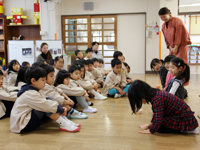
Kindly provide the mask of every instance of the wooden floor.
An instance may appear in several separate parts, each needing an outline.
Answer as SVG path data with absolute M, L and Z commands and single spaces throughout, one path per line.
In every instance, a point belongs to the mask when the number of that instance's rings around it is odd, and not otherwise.
M 77 133 L 71 133 L 60 131 L 58 129 L 58 125 L 51 121 L 44 124 L 35 131 L 27 134 L 15 134 L 10 132 L 9 127 L 10 126 L 8 118 L 0 120 L 0 150 L 70 150 L 79 150 L 83 149 L 88 150 L 98 150 L 102 149 L 117 150 L 126 150 L 130 149 L 135 150 L 200 150 L 200 135 L 186 135 L 164 134 L 157 134 L 153 135 L 151 134 L 145 135 L 138 133 L 140 124 L 145 123 L 149 123 L 152 116 L 151 105 L 143 105 L 143 113 L 140 115 L 131 115 L 131 111 L 127 97 L 124 98 L 114 99 L 110 98 L 105 101 L 92 100 L 95 106 L 98 110 L 98 112 L 94 114 L 89 114 L 89 118 L 84 120 L 73 120 L 73 121 L 82 125 L 81 131 Z M 186 101 L 191 107 L 194 112 L 195 110 L 195 116 L 200 113 L 200 100 L 199 96 L 200 92 L 200 75 L 196 74 L 191 75 L 190 85 L 186 89 L 188 90 L 189 96 Z M 160 82 L 157 75 L 133 75 L 133 79 L 140 79 L 145 81 L 152 86 L 154 86 Z

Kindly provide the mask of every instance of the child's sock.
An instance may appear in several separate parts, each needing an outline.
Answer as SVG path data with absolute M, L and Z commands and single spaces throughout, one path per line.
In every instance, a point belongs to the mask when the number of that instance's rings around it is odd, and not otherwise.
M 67 113 L 69 114 L 73 114 L 74 110 L 75 109 L 71 108 L 70 109 Z
M 69 120 L 68 118 L 67 120 L 67 117 L 63 115 L 60 116 L 66 121 L 77 127 L 80 127 L 82 125 L 78 124 L 74 123 L 74 122 Z
M 56 121 L 60 126 L 59 130 L 60 129 L 62 131 L 72 132 L 76 132 L 80 130 L 80 128 L 74 125 L 68 121 L 63 118 L 63 116 L 60 116 Z
M 65 119 L 64 118 L 60 116 L 56 121 L 60 126 L 69 126 L 69 123 L 65 121 Z

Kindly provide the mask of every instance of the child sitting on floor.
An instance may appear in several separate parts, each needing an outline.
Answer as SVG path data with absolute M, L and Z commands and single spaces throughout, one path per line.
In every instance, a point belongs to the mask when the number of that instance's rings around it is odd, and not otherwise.
M 58 57 L 55 57 L 54 63 L 55 65 L 55 69 L 54 76 L 55 78 L 59 70 L 61 70 L 63 68 L 64 62 L 63 56 L 57 56 Z
M 19 68 L 20 68 L 20 65 L 18 61 L 16 60 L 12 60 L 9 64 L 8 72 L 7 79 L 7 84 L 10 85 L 14 86 L 16 81 L 17 76 Z
M 80 50 L 76 50 L 75 53 L 76 57 L 76 61 L 77 60 L 83 59 L 83 54 Z
M 197 129 L 198 125 L 198 123 L 194 115 L 194 111 L 193 113 L 190 108 L 185 102 L 174 95 L 170 94 L 165 91 L 161 91 L 158 89 L 153 88 L 146 83 L 142 81 L 138 80 L 135 80 L 130 86 L 128 92 L 128 96 L 131 107 L 133 113 L 135 113 L 141 108 L 143 104 L 147 104 L 151 103 L 153 112 L 153 116 L 151 122 L 151 124 L 141 124 L 140 126 L 143 131 L 139 131 L 139 133 L 148 134 L 148 133 L 152 133 L 153 134 L 157 132 L 162 133 L 191 133 L 198 134 L 199 130 Z
M 46 81 L 46 77 L 47 75 L 44 69 L 43 69 L 39 67 L 31 67 L 29 68 L 28 68 L 25 75 L 25 79 L 27 83 L 27 84 L 23 86 L 17 95 L 18 97 L 15 103 L 11 112 L 10 119 L 10 128 L 11 132 L 17 133 L 28 132 L 35 130 L 37 128 L 44 122 L 50 118 L 55 121 L 60 125 L 60 131 L 76 132 L 80 130 L 79 126 L 81 125 L 76 126 L 69 121 L 65 116 L 66 116 L 67 108 L 60 105 L 55 101 L 50 98 L 46 97 L 42 90 L 44 89 Z
M 126 79 L 123 72 L 122 71 L 122 62 L 118 59 L 113 59 L 111 62 L 111 64 L 113 71 L 109 73 L 107 77 L 104 85 L 102 91 L 103 94 L 108 94 L 110 96 L 114 96 L 114 98 L 118 98 L 122 96 L 126 95 L 126 94 L 128 91 L 129 85 L 127 85 Z

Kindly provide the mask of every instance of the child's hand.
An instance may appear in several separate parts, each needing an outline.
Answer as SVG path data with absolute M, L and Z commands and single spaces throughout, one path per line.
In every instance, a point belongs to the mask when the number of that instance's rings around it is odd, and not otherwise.
M 74 104 L 74 102 L 70 99 L 66 100 L 68 101 L 70 106 L 73 106 Z
M 150 132 L 148 128 L 147 130 L 141 131 L 139 131 L 139 133 L 144 134 L 150 134 Z
M 123 95 L 123 90 L 120 88 L 117 89 L 120 95 Z
M 67 108 L 65 107 L 63 107 L 64 111 L 62 115 L 66 116 L 67 114 Z
M 85 101 L 90 101 L 90 98 L 88 97 L 84 98 L 87 100 Z
M 97 86 L 96 82 L 93 86 L 93 88 L 96 92 L 97 90 Z
M 142 130 L 147 130 L 149 128 L 149 124 L 141 124 L 140 127 Z
M 138 115 L 142 113 L 142 109 L 139 109 L 136 114 Z
M 84 92 L 83 96 L 85 96 L 87 92 L 86 91 L 85 89 Z
M 3 76 L 6 77 L 7 76 L 7 72 L 3 70 L 2 69 Z

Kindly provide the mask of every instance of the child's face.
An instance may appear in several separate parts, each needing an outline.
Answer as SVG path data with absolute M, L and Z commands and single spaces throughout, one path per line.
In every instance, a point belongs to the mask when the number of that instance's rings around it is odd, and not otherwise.
M 64 60 L 60 58 L 59 59 L 56 63 L 55 62 L 56 68 L 57 70 L 61 70 L 62 69 L 64 64 Z
M 3 75 L 0 75 L 0 87 L 2 87 L 3 83 Z
M 48 45 L 44 45 L 42 48 L 42 52 L 45 54 L 47 54 L 48 50 Z
M 165 67 L 169 72 L 169 66 L 170 62 L 165 62 Z
M 119 74 L 120 73 L 122 68 L 122 64 L 117 64 L 119 65 L 116 65 L 113 67 L 112 68 L 114 72 L 114 73 Z
M 83 55 L 81 51 L 79 53 L 78 51 L 77 58 L 78 56 L 81 60 L 83 57 Z
M 45 86 L 46 82 L 46 77 L 41 77 L 43 78 L 40 78 L 36 81 L 33 77 L 31 80 L 33 88 L 34 87 L 38 89 L 39 90 L 43 90 Z
M 122 54 L 121 56 L 118 56 L 118 59 L 123 63 L 124 62 L 124 58 Z
M 85 72 L 85 69 L 83 68 L 81 68 L 80 73 L 80 75 L 82 78 Z
M 179 75 L 179 74 L 183 69 L 183 67 L 181 67 L 179 68 L 172 63 L 170 62 L 169 66 L 169 70 L 172 75 L 175 76 L 175 77 Z
M 47 80 L 46 81 L 49 85 L 53 85 L 55 77 L 54 79 L 54 72 L 50 72 L 47 76 Z
M 93 52 L 88 52 L 87 54 L 87 58 L 91 58 L 93 54 Z
M 126 66 L 126 67 L 128 74 L 130 71 L 130 70 L 128 66 Z
M 88 71 L 92 71 L 93 69 L 93 64 L 89 64 L 88 67 Z
M 88 69 L 88 65 L 84 65 L 85 69 L 85 73 Z
M 93 63 L 93 67 L 97 68 L 98 66 L 98 61 L 96 61 Z
M 13 66 L 13 70 L 17 71 L 17 73 L 20 67 L 21 66 L 17 63 L 15 64 L 13 64 L 12 68 Z
M 80 78 L 80 72 L 81 71 L 77 70 L 72 73 L 70 73 L 71 78 L 75 80 L 79 80 Z
M 154 70 L 156 71 L 160 71 L 161 64 L 160 63 L 156 63 L 153 67 Z
M 26 67 L 30 67 L 30 64 L 27 64 Z
M 101 68 L 103 67 L 103 64 L 102 63 L 98 63 L 98 67 Z
M 64 85 L 69 85 L 70 81 L 70 78 L 65 78 L 63 82 Z

